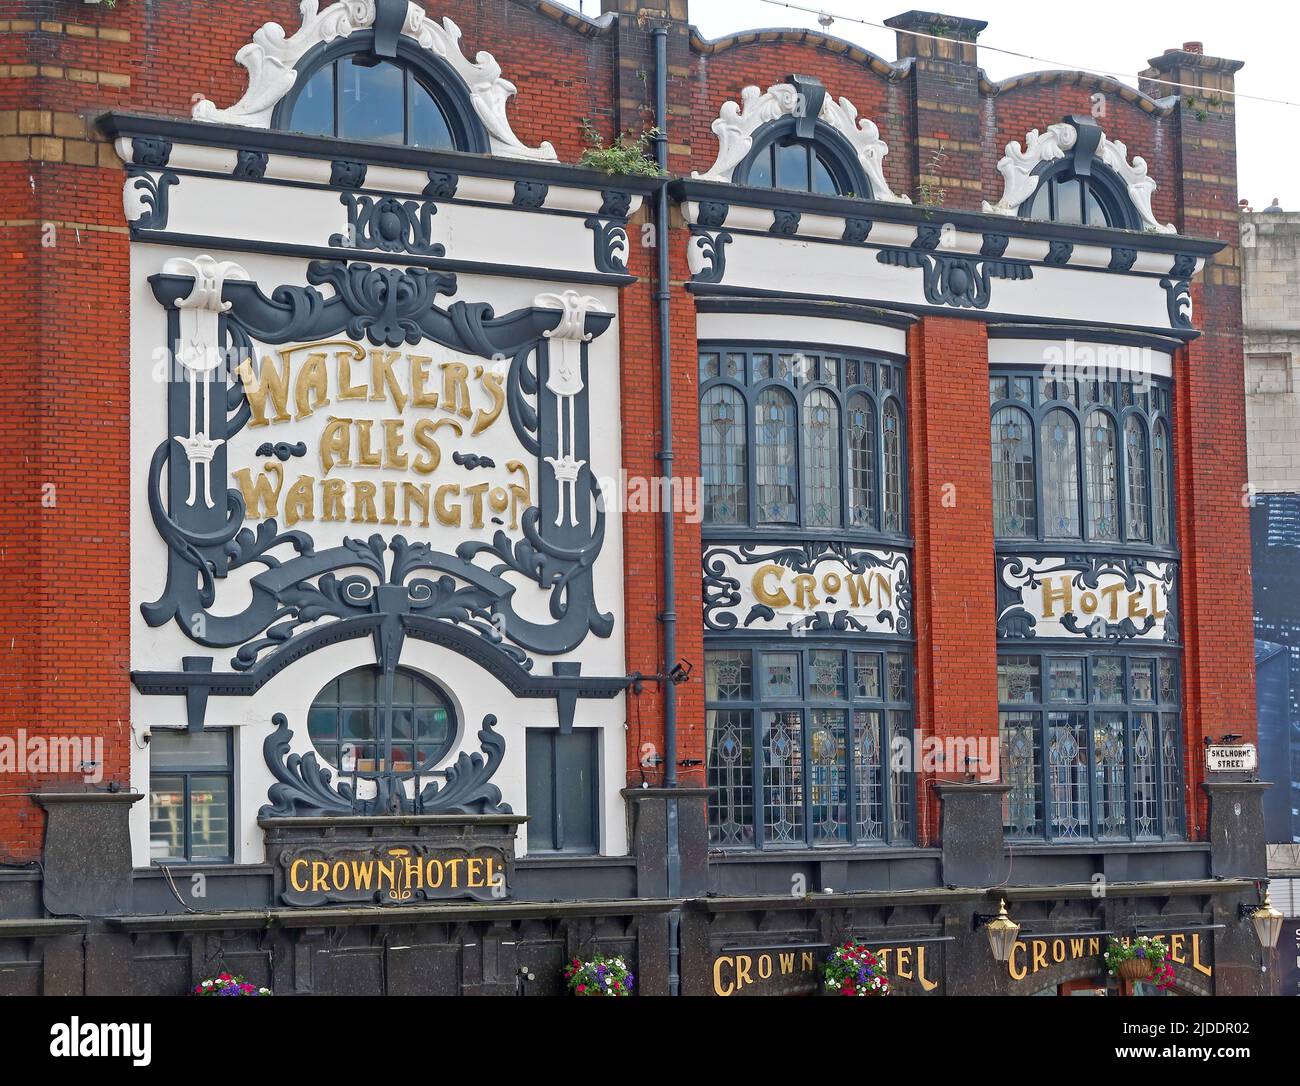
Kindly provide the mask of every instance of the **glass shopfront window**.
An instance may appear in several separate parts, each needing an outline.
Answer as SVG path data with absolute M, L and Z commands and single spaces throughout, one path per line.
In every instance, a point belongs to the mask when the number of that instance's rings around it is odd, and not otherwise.
M 1181 838 L 1184 834 L 1182 735 L 1177 657 L 1169 654 L 1140 653 L 1137 649 L 1079 652 L 1064 650 L 1001 653 L 998 664 L 1002 780 L 1012 787 L 1004 802 L 1004 831 L 1010 838 L 1058 841 Z
M 793 647 L 788 643 L 770 646 L 712 646 L 705 653 L 707 756 L 710 843 L 713 847 L 775 849 L 800 847 L 902 844 L 913 841 L 913 784 L 910 759 L 897 759 L 906 766 L 891 767 L 890 753 L 896 739 L 912 743 L 912 683 L 910 646 Z

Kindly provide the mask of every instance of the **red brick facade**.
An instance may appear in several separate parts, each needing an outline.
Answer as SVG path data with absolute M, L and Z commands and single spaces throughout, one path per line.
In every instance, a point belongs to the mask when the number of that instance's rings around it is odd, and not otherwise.
M 4 642 L 0 729 L 104 736 L 107 781 L 127 782 L 129 720 L 127 231 L 122 218 L 120 164 L 89 123 L 109 108 L 187 117 L 196 93 L 226 105 L 242 94 L 245 76 L 233 55 L 269 19 L 292 25 L 296 4 L 282 0 L 224 4 L 122 0 L 112 10 L 58 0 L 0 0 L 0 189 L 6 304 L 0 318 L 0 371 L 6 406 L 0 458 L 4 568 L 0 583 L 0 635 Z M 805 31 L 704 42 L 684 23 L 684 0 L 671 0 L 669 135 L 672 172 L 706 171 L 718 150 L 709 124 L 749 84 L 764 88 L 794 73 L 811 73 L 877 123 L 891 150 L 884 169 L 891 188 L 920 202 L 973 211 L 1002 195 L 996 165 L 1007 142 L 1092 108 L 1094 94 L 1105 94 L 1104 131 L 1145 158 L 1156 180 L 1155 215 L 1189 234 L 1228 242 L 1196 292 L 1196 325 L 1206 333 L 1179 354 L 1175 370 L 1178 533 L 1185 563 L 1182 582 L 1188 804 L 1199 796 L 1199 747 L 1204 736 L 1255 732 L 1244 445 L 1232 107 L 1222 102 L 1186 102 L 1162 109 L 1105 79 L 1065 72 L 992 86 L 980 75 L 969 43 L 944 43 L 905 73 L 831 38 Z M 916 579 L 917 718 L 922 734 L 997 734 L 986 336 L 979 321 L 927 316 L 911 331 L 910 473 Z M 463 32 L 467 55 L 488 48 L 520 91 L 509 108 L 514 130 L 526 144 L 551 140 L 562 162 L 577 162 L 585 119 L 606 136 L 652 121 L 653 66 L 645 35 L 604 30 L 530 0 L 430 1 L 430 14 L 451 14 Z M 624 291 L 621 318 L 624 467 L 630 475 L 657 476 L 660 438 L 653 248 L 641 245 L 634 223 L 630 271 L 641 278 Z M 631 514 L 625 520 L 627 668 L 651 675 L 665 670 L 658 614 L 663 611 L 660 517 Z M 693 478 L 699 471 L 696 338 L 683 226 L 668 239 L 672 260 L 674 473 Z M 702 661 L 700 526 L 679 521 L 676 547 L 678 657 Z M 0 793 L 0 859 L 22 861 L 40 854 L 42 814 L 24 793 L 56 782 L 7 776 Z M 656 683 L 628 700 L 629 785 L 640 784 L 643 752 L 662 749 L 662 707 Z M 678 687 L 679 757 L 699 763 L 705 748 L 702 682 Z M 936 843 L 939 805 L 918 781 L 918 845 Z M 1189 54 L 1169 78 L 1219 76 L 1205 59 Z M 624 20 L 663 18 L 629 0 L 605 1 Z M 1204 803 L 1188 811 L 1193 837 L 1205 836 Z M 703 784 L 703 770 L 686 766 L 682 784 Z

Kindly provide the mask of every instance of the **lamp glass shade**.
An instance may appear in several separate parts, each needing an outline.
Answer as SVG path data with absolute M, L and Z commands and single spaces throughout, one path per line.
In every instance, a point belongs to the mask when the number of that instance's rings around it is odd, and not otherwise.
M 986 932 L 994 959 L 1001 964 L 1009 960 L 1020 930 L 1020 925 L 1011 920 L 1007 913 L 1004 900 L 1000 905 L 998 916 L 986 924 Z
M 1263 903 L 1250 914 L 1250 919 L 1261 947 L 1268 949 L 1275 947 L 1279 939 L 1284 918 L 1281 912 L 1272 906 L 1266 893 Z

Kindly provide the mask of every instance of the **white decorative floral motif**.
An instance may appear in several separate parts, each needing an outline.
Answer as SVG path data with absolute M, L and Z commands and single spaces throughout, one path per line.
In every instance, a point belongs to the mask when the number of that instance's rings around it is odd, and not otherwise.
M 239 102 L 224 110 L 205 98 L 197 102 L 192 111 L 194 119 L 269 129 L 274 109 L 298 80 L 297 63 L 311 48 L 373 26 L 376 16 L 376 0 L 340 0 L 320 11 L 319 0 L 301 0 L 302 27 L 290 37 L 278 23 L 269 22 L 256 31 L 251 42 L 241 48 L 234 59 L 249 71 L 249 87 Z M 516 86 L 502 77 L 500 66 L 490 54 L 480 50 L 472 63 L 461 51 L 461 29 L 447 16 L 439 24 L 412 2 L 400 32 L 420 46 L 447 62 L 466 84 L 475 112 L 489 134 L 491 153 L 505 157 L 556 161 L 557 155 L 548 141 L 535 148 L 526 147 L 515 135 L 506 116 L 506 103 L 516 92 Z
M 1044 134 L 1035 129 L 1027 134 L 1024 151 L 1016 140 L 1008 144 L 997 168 L 1004 178 L 1004 193 L 996 205 L 985 201 L 983 207 L 984 212 L 1018 217 L 1020 207 L 1037 190 L 1039 179 L 1033 171 L 1041 164 L 1059 160 L 1076 145 L 1077 131 L 1073 125 L 1064 122 L 1048 126 Z M 1104 164 L 1114 170 L 1126 186 L 1128 195 L 1139 216 L 1143 229 L 1164 233 L 1176 233 L 1174 225 L 1158 223 L 1150 204 L 1157 184 L 1149 175 L 1146 160 L 1139 156 L 1134 157 L 1130 165 L 1126 144 L 1106 138 L 1103 133 L 1095 154 Z
M 214 508 L 211 483 L 211 461 L 223 439 L 210 439 L 207 434 L 210 386 L 223 358 L 219 335 L 219 315 L 231 307 L 222 298 L 224 284 L 228 279 L 247 280 L 251 277 L 243 267 L 233 262 L 222 262 L 204 254 L 195 259 L 175 258 L 164 263 L 163 274 L 193 277 L 194 285 L 190 294 L 176 303 L 179 314 L 179 335 L 174 347 L 174 357 L 185 372 L 190 394 L 190 433 L 186 436 L 177 435 L 175 439 L 186 451 L 190 470 L 190 487 L 187 504 L 194 505 L 198 495 L 198 474 L 202 469 L 205 506 Z
M 730 182 L 736 168 L 750 152 L 755 134 L 761 127 L 782 117 L 795 114 L 803 98 L 793 84 L 775 84 L 762 93 L 756 85 L 742 89 L 741 104 L 731 101 L 725 102 L 711 126 L 720 143 L 717 159 L 707 173 L 693 173 L 697 179 Z M 858 118 L 856 106 L 846 98 L 834 99 L 828 94 L 824 97 L 818 118 L 849 140 L 872 188 L 872 198 L 879 201 L 910 203 L 909 197 L 893 193 L 883 175 L 883 159 L 888 153 L 888 145 L 880 139 L 878 126 L 867 117 Z
M 562 294 L 542 293 L 535 298 L 534 305 L 540 308 L 560 308 L 563 312 L 557 327 L 543 334 L 550 342 L 546 387 L 556 398 L 556 426 L 559 437 L 561 456 L 544 458 L 551 466 L 559 487 L 559 504 L 555 524 L 561 526 L 567 507 L 570 526 L 577 526 L 577 479 L 586 461 L 574 457 L 576 446 L 575 422 L 577 407 L 574 399 L 584 388 L 581 373 L 581 343 L 592 340 L 592 335 L 584 330 L 587 312 L 605 310 L 597 298 L 566 289 Z

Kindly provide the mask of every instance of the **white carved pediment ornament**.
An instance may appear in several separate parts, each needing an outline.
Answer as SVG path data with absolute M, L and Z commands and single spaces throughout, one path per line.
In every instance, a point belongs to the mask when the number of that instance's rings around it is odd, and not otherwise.
M 1027 134 L 1024 149 L 1018 141 L 1009 142 L 997 167 L 1004 179 L 1004 192 L 997 204 L 983 203 L 984 212 L 1016 217 L 1022 204 L 1037 191 L 1039 178 L 1034 172 L 1041 164 L 1059 160 L 1074 147 L 1079 134 L 1073 125 L 1063 122 L 1048 126 L 1046 132 L 1032 131 Z M 1122 179 L 1144 229 L 1165 233 L 1176 233 L 1174 225 L 1158 223 L 1150 205 L 1157 183 L 1148 175 L 1148 167 L 1144 158 L 1136 156 L 1129 162 L 1127 148 L 1122 142 L 1110 140 L 1103 133 L 1095 155 Z
M 235 60 L 249 71 L 249 86 L 240 101 L 223 110 L 206 98 L 197 102 L 192 110 L 193 119 L 269 129 L 274 109 L 297 82 L 296 64 L 311 48 L 374 26 L 377 0 L 340 0 L 321 10 L 319 0 L 301 0 L 302 26 L 290 37 L 277 22 L 265 23 L 237 53 Z M 491 54 L 480 50 L 472 62 L 462 54 L 460 28 L 448 17 L 437 23 L 420 7 L 410 2 L 400 33 L 448 63 L 465 82 L 476 114 L 489 135 L 491 153 L 505 157 L 553 161 L 558 157 L 549 141 L 535 148 L 525 146 L 513 132 L 506 116 L 506 103 L 516 92 L 516 86 L 502 77 L 501 68 Z
M 804 97 L 793 84 L 775 84 L 762 93 L 757 86 L 744 87 L 740 103 L 726 101 L 711 126 L 720 143 L 717 159 L 708 172 L 692 174 L 698 179 L 731 183 L 735 170 L 750 152 L 755 133 L 766 124 L 795 113 Z M 872 188 L 872 199 L 888 202 L 910 203 L 910 197 L 893 193 L 883 175 L 883 160 L 890 149 L 880 138 L 878 126 L 868 117 L 859 118 L 856 107 L 846 98 L 833 99 L 828 93 L 823 99 L 818 118 L 844 136 L 851 144 Z

